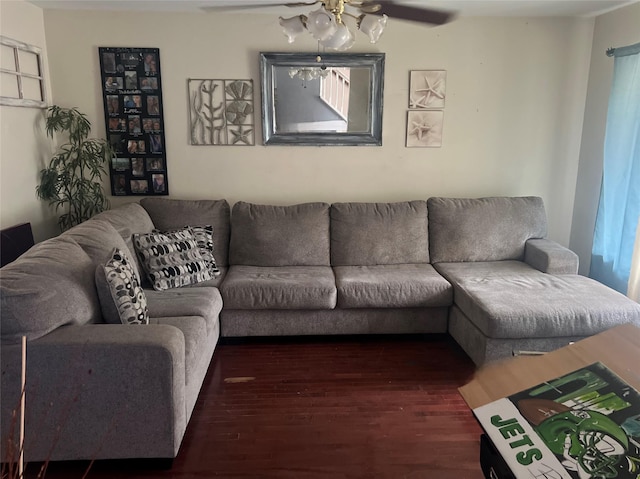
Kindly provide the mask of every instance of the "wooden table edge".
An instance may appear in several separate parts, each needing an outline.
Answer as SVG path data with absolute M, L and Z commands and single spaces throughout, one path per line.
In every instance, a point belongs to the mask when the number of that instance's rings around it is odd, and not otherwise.
M 540 356 L 519 356 L 490 364 L 477 370 L 472 380 L 458 389 L 461 395 L 471 409 L 478 407 L 571 372 L 580 368 L 596 362 L 601 362 L 631 386 L 640 392 L 640 328 L 630 323 L 617 326 L 598 334 Z

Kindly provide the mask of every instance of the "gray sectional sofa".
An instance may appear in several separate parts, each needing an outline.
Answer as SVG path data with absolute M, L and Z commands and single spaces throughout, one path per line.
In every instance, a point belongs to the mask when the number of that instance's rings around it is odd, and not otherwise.
M 103 213 L 53 239 L 38 244 L 12 264 L 0 269 L 2 389 L 1 407 L 2 451 L 4 459 L 20 391 L 20 336 L 27 335 L 27 428 L 26 457 L 28 461 L 131 458 L 175 458 L 219 337 L 320 334 L 449 333 L 477 364 L 507 356 L 517 349 L 549 350 L 621 323 L 640 323 L 640 305 L 598 283 L 577 274 L 577 256 L 547 238 L 544 206 L 538 197 L 463 199 L 438 198 L 399 203 L 312 203 L 290 206 L 270 206 L 236 202 L 232 212 L 226 200 L 189 201 L 148 198 Z M 145 290 L 150 319 L 147 325 L 105 324 L 106 312 L 93 275 L 117 246 L 138 260 L 131 235 L 176 229 L 187 225 L 213 225 L 218 277 L 195 285 L 163 291 Z M 142 263 L 135 266 L 142 278 Z

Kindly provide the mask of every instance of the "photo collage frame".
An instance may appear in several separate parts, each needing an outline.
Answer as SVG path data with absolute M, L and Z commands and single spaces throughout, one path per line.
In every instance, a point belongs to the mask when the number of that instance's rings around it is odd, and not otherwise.
M 110 166 L 111 191 L 113 196 L 149 195 L 169 195 L 166 157 L 159 48 L 139 48 L 99 47 L 99 52 L 105 119 L 106 133 L 115 155 Z

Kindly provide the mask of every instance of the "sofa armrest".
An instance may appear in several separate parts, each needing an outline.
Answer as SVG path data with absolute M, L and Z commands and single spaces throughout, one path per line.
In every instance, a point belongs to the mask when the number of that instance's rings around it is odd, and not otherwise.
M 175 458 L 186 428 L 185 383 L 185 350 L 183 333 L 173 326 L 163 325 L 132 326 L 128 325 L 94 324 L 78 326 L 64 326 L 41 338 L 27 343 L 26 427 L 25 454 L 29 461 L 135 458 Z M 1 354 L 2 364 L 2 397 L 1 401 L 2 453 L 4 457 L 13 411 L 19 403 L 21 345 L 3 345 Z
M 546 273 L 553 274 L 577 274 L 579 258 L 574 252 L 551 240 L 545 239 L 529 239 L 525 245 L 525 262 L 534 268 Z

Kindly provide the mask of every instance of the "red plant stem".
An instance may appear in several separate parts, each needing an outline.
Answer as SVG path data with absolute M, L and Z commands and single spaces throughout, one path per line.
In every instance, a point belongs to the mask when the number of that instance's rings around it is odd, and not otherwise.
M 21 382 L 21 388 L 22 392 L 20 409 L 21 413 L 20 420 L 20 445 L 19 468 L 19 475 L 20 479 L 24 478 L 24 447 L 25 413 L 26 400 L 25 402 L 26 393 L 26 336 L 22 336 L 22 359 Z

